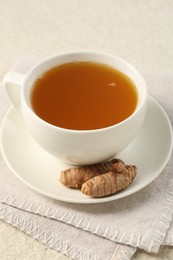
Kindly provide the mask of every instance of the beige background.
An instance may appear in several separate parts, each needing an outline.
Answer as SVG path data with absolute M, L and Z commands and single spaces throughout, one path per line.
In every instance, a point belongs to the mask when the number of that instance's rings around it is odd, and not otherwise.
M 112 53 L 125 59 L 132 64 L 142 70 L 155 71 L 173 71 L 173 0 L 83 0 L 0 0 L 0 80 L 9 69 L 15 60 L 21 56 L 35 56 L 42 58 L 65 51 L 86 49 L 104 51 Z M 20 231 L 1 221 L 0 222 L 0 260 L 15 259 L 37 260 L 50 259 L 69 259 L 54 251 L 47 248 L 39 242 Z M 158 256 L 150 255 L 140 250 L 139 249 L 133 258 L 142 260 L 147 259 L 173 259 L 173 249 L 168 247 L 162 247 Z

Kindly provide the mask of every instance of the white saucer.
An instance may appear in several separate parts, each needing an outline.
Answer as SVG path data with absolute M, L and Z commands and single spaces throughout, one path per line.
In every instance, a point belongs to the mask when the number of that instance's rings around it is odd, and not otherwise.
M 55 199 L 68 202 L 79 203 L 98 203 L 115 200 L 127 196 L 136 192 L 143 188 L 154 180 L 161 172 L 164 168 L 170 156 L 172 148 L 172 129 L 168 117 L 160 105 L 151 97 L 149 97 L 148 107 L 145 121 L 141 131 L 132 143 L 120 154 L 116 157 L 123 159 L 126 163 L 138 165 L 138 173 L 133 183 L 125 190 L 115 195 L 103 198 L 96 199 L 83 195 L 81 191 L 70 189 L 64 186 L 58 181 L 60 172 L 62 169 L 69 168 L 70 166 L 53 157 L 39 147 L 32 138 L 25 127 L 22 119 L 14 108 L 10 108 L 3 120 L 1 127 L 1 150 L 4 158 L 8 166 L 18 178 L 30 187 L 40 193 Z

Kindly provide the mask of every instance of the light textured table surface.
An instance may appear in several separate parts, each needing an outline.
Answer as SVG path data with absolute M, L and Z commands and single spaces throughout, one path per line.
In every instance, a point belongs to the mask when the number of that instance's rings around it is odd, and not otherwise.
M 7 72 L 15 60 L 21 56 L 35 56 L 43 58 L 65 51 L 86 49 L 102 51 L 107 51 L 123 58 L 140 69 L 151 71 L 173 71 L 173 0 L 113 0 L 64 0 L 7 0 L 5 1 L 0 1 L 0 79 Z M 68 258 L 51 249 L 47 248 L 39 242 L 20 231 L 1 221 L 0 222 L 0 260 L 15 259 L 35 260 L 40 259 L 68 259 Z M 173 248 L 166 247 L 162 247 L 158 255 L 147 254 L 141 250 L 137 251 L 133 259 L 169 259 L 173 259 Z

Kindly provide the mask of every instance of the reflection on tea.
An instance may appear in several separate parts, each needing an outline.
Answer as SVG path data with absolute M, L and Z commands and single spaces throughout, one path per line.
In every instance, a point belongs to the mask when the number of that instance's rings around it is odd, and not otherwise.
M 134 111 L 137 105 L 137 101 L 138 99 L 135 84 L 125 75 L 121 72 L 109 66 L 102 64 L 91 62 L 71 62 L 55 67 L 44 74 L 37 79 L 32 88 L 31 95 L 31 104 L 34 111 L 40 118 L 53 125 L 67 129 L 82 130 L 92 130 L 107 127 L 118 123 L 129 117 Z

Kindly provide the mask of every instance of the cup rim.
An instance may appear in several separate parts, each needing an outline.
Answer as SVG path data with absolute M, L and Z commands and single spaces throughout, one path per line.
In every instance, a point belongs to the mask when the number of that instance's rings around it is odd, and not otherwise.
M 143 76 L 139 70 L 123 59 L 119 57 L 109 53 L 92 51 L 88 51 L 84 50 L 86 51 L 73 51 L 60 53 L 41 60 L 41 61 L 37 63 L 30 69 L 26 75 L 23 85 L 23 87 L 33 72 L 35 70 L 40 66 L 51 61 L 51 60 L 56 59 L 62 58 L 66 56 L 66 57 L 70 55 L 99 55 L 106 58 L 111 58 L 116 60 L 128 67 L 138 75 L 143 82 L 144 96 L 142 101 L 139 105 L 139 106 L 135 108 L 134 112 L 128 117 L 122 121 L 113 125 L 108 126 L 106 127 L 95 129 L 84 130 L 72 129 L 65 128 L 54 125 L 44 120 L 37 115 L 32 109 L 27 100 L 27 97 L 24 86 L 22 90 L 22 95 L 24 102 L 25 107 L 26 107 L 28 112 L 37 120 L 41 123 L 53 129 L 57 129 L 63 131 L 63 132 L 78 133 L 84 134 L 85 133 L 94 133 L 101 132 L 113 129 L 113 128 L 117 128 L 125 124 L 135 116 L 142 108 L 145 104 L 147 100 L 148 92 L 146 83 Z M 30 86 L 31 90 L 32 86 Z M 107 64 L 110 66 L 112 65 Z

